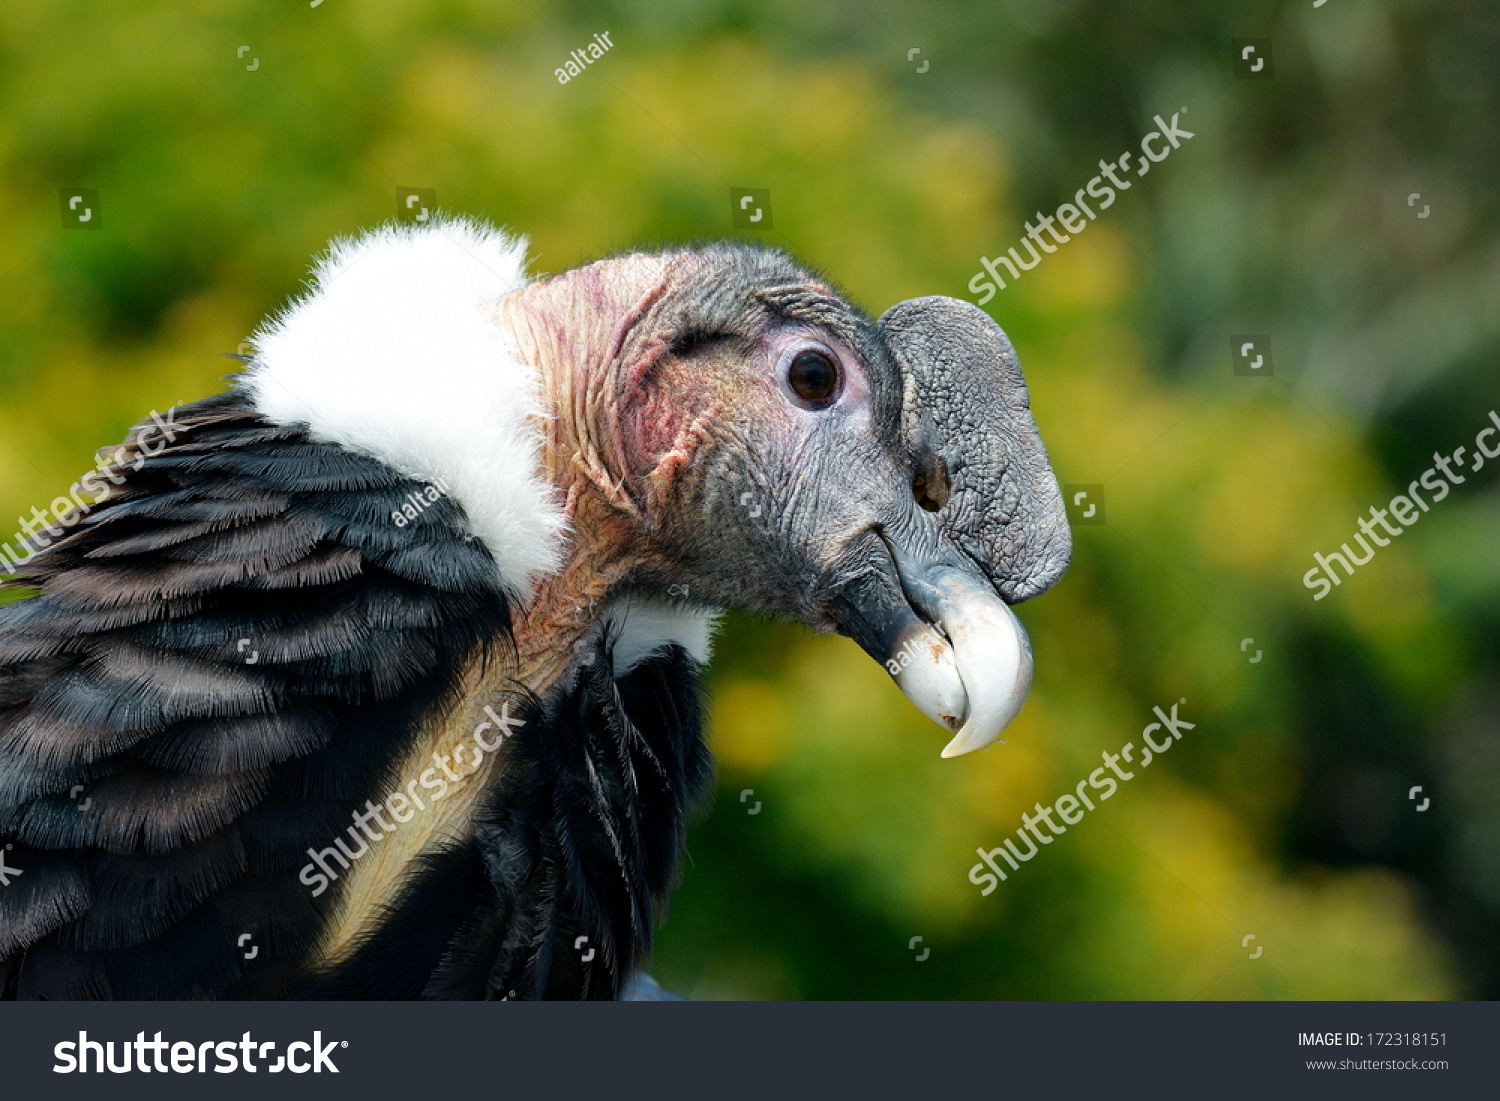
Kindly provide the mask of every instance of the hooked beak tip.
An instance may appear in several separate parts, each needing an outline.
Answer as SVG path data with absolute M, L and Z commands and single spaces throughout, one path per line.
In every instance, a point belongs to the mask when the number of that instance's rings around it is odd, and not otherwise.
M 955 567 L 940 567 L 911 576 L 902 570 L 903 585 L 921 613 L 942 631 L 943 638 L 924 625 L 937 644 L 902 647 L 911 651 L 895 679 L 919 710 L 956 733 L 942 751 L 943 758 L 956 757 L 996 742 L 1026 701 L 1032 679 L 1033 663 L 1029 640 L 1017 616 L 983 580 Z
M 1022 624 L 985 575 L 953 562 L 925 560 L 903 552 L 902 547 L 885 539 L 890 555 L 890 569 L 865 575 L 860 585 L 847 587 L 841 603 L 842 629 L 885 666 L 905 696 L 926 716 L 951 732 L 942 754 L 944 758 L 959 756 L 995 743 L 1023 706 L 1032 680 L 1033 663 L 1029 641 Z

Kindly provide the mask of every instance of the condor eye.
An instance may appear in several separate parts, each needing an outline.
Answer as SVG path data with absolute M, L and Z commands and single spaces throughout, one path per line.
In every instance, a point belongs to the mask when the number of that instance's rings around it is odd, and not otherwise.
M 837 365 L 829 355 L 816 349 L 806 349 L 796 354 L 788 367 L 787 382 L 794 393 L 803 400 L 813 404 L 822 404 L 827 402 L 837 393 L 839 385 L 839 373 Z

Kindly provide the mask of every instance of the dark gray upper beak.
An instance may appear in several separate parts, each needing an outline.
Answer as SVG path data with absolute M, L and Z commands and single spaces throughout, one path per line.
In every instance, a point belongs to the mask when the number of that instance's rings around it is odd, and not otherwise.
M 901 371 L 905 388 L 903 429 L 912 455 L 947 492 L 936 518 L 943 533 L 985 569 L 990 583 L 1007 603 L 1018 603 L 1043 592 L 1061 577 L 1071 558 L 1071 538 L 1061 495 L 1030 409 L 1028 390 L 1012 346 L 998 324 L 971 303 L 934 295 L 893 305 L 880 319 L 877 326 Z

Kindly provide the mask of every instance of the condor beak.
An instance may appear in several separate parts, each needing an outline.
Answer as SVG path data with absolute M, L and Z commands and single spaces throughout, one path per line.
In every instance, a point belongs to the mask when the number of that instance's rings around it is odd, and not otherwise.
M 943 720 L 929 709 L 929 702 L 962 696 L 964 707 L 956 734 L 942 751 L 943 758 L 955 757 L 994 743 L 1024 705 L 1032 681 L 1033 661 L 1028 637 L 1017 616 L 992 591 L 958 569 L 940 568 L 927 575 L 902 580 L 920 612 L 930 617 L 946 637 L 948 647 L 921 652 L 894 677 L 905 695 L 932 719 Z
M 941 756 L 953 757 L 985 747 L 998 739 L 1023 706 L 1031 683 L 1033 664 L 1029 640 L 1019 620 L 983 577 L 959 565 L 925 561 L 904 553 L 885 539 L 890 567 L 867 574 L 842 592 L 837 614 L 841 629 L 884 665 L 903 692 L 922 713 L 954 733 Z
M 1030 410 L 1029 394 L 1012 345 L 995 322 L 973 305 L 949 298 L 931 297 L 900 302 L 881 316 L 876 329 L 903 377 L 903 437 L 914 472 L 940 489 L 936 497 L 925 491 L 921 512 L 911 502 L 883 517 L 884 554 L 865 543 L 863 570 L 840 597 L 841 628 L 887 668 L 903 691 L 922 712 L 954 732 L 942 756 L 964 754 L 995 742 L 1023 705 L 1032 677 L 1032 656 L 1026 633 L 1008 605 L 1045 592 L 1066 570 L 1072 547 L 1061 495 Z

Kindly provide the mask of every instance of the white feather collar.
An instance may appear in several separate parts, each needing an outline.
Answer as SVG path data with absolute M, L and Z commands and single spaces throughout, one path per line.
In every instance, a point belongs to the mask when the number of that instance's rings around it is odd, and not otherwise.
M 445 484 L 498 564 L 505 586 L 522 597 L 560 565 L 566 522 L 554 489 L 542 475 L 538 371 L 517 357 L 493 306 L 526 286 L 525 240 L 469 220 L 449 220 L 423 225 L 390 225 L 360 236 L 336 240 L 315 265 L 307 292 L 258 329 L 244 384 L 259 413 L 277 424 L 306 424 L 315 438 L 374 458 L 418 482 Z

